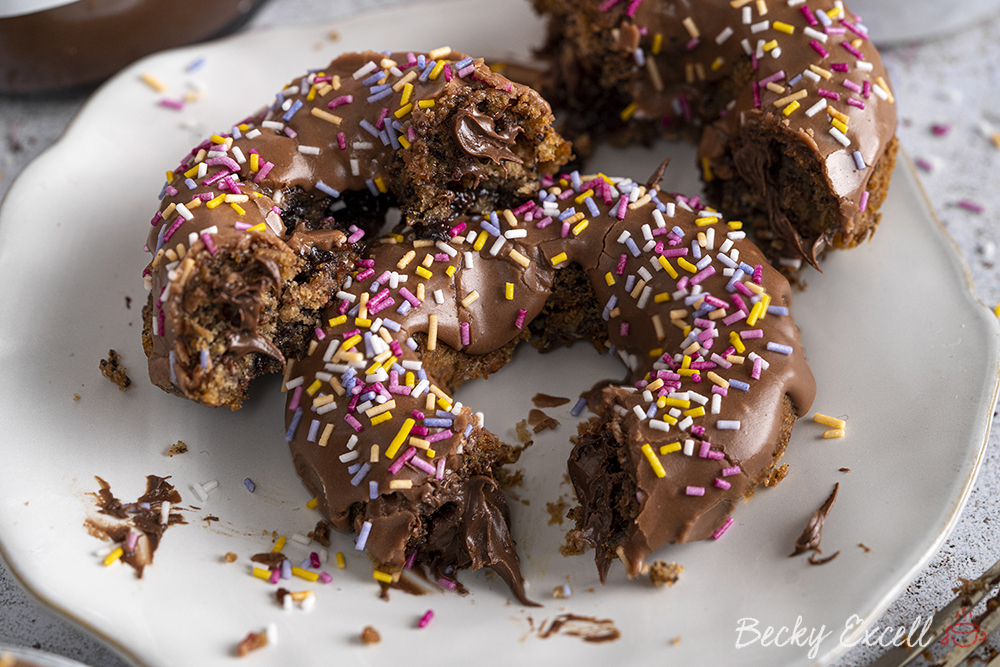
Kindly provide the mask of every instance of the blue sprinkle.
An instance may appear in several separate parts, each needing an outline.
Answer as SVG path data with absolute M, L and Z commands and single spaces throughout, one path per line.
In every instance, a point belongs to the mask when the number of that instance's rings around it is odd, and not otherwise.
M 474 426 L 470 423 L 469 425 L 468 423 L 464 432 L 464 436 L 467 437 L 469 436 Z
M 391 369 L 392 370 L 396 372 L 401 376 L 405 375 L 406 369 L 402 367 L 399 363 L 394 363 Z
M 426 370 L 422 369 L 418 369 L 417 376 L 420 381 L 427 380 Z
M 387 123 L 386 126 L 386 133 L 394 150 L 399 150 L 401 146 L 397 138 L 397 135 L 395 130 L 391 124 Z
M 245 478 L 244 483 L 245 486 L 250 493 L 254 493 L 256 487 L 254 482 L 249 478 Z
M 176 385 L 177 383 L 177 377 L 175 368 L 176 360 L 176 353 L 170 350 L 168 359 L 169 361 L 169 367 L 171 382 Z
M 424 69 L 426 63 L 426 59 L 425 55 L 422 54 L 417 56 L 417 68 L 422 70 L 423 69 Z
M 416 350 L 418 346 L 416 342 L 412 337 L 408 337 L 406 341 L 406 345 L 412 350 Z M 418 369 L 418 376 L 420 376 L 420 372 L 422 372 L 422 369 Z M 422 376 L 421 379 L 425 379 Z
M 387 318 L 383 320 L 383 326 L 394 332 L 398 332 L 400 329 L 400 324 L 390 319 Z
M 286 433 L 285 438 L 287 442 L 291 442 L 293 440 L 295 432 L 303 415 L 303 410 L 300 406 L 295 412 L 293 416 L 289 427 Z
M 377 481 L 373 480 L 369 482 L 369 496 L 370 500 L 376 500 L 379 496 L 379 486 Z
M 168 183 L 165 182 L 162 187 L 160 192 L 157 198 L 162 200 L 166 193 L 166 188 L 168 187 Z
M 573 189 L 579 192 L 582 187 L 582 183 L 578 169 L 570 173 Z
M 774 305 L 770 305 L 767 310 L 768 314 L 778 315 L 783 316 L 787 316 L 789 311 L 787 307 Z
M 489 233 L 490 235 L 495 237 L 500 236 L 500 228 L 484 220 L 480 224 L 481 228 Z
M 561 221 L 575 214 L 575 207 L 570 207 L 560 213 L 557 217 L 558 220 Z
M 635 282 L 635 276 L 630 274 L 626 277 L 625 292 L 631 292 L 634 286 Z
M 191 178 L 187 178 L 185 181 L 185 185 L 191 190 L 196 189 L 197 185 L 195 181 Z
M 291 561 L 287 559 L 282 561 L 281 568 L 280 578 L 284 580 L 289 580 L 292 578 L 291 569 Z
M 186 71 L 191 72 L 197 71 L 199 69 L 205 64 L 205 58 L 199 58 L 191 63 L 187 66 Z
M 691 244 L 693 259 L 701 259 L 702 255 L 701 254 L 701 247 L 697 240 L 692 240 Z
M 584 200 L 590 212 L 591 216 L 597 217 L 600 213 L 599 209 L 594 201 L 592 197 L 588 196 Z
M 781 344 L 773 342 L 767 342 L 767 350 L 787 355 L 791 354 L 793 350 L 791 346 Z
M 321 180 L 316 182 L 315 188 L 327 195 L 333 198 L 338 198 L 342 195 L 339 191 L 326 184 Z
M 745 275 L 754 275 L 754 267 L 753 267 L 746 263 L 741 261 L 739 267 L 743 271 Z
M 471 57 L 467 57 L 457 62 L 454 66 L 455 71 L 463 69 L 469 65 L 472 64 L 473 60 Z
M 423 420 L 423 424 L 428 427 L 435 427 L 446 428 L 452 426 L 453 421 L 449 420 L 434 418 L 426 418 Z
M 366 354 L 369 358 L 374 356 L 374 351 L 373 346 L 371 341 L 373 335 L 371 331 L 366 331 L 363 336 L 366 349 Z
M 634 54 L 634 58 L 638 67 L 645 67 L 645 54 L 641 48 L 636 48 Z
M 356 473 L 361 469 L 365 462 L 357 462 L 348 467 L 348 472 L 352 475 Z
M 360 312 L 360 304 L 355 304 L 348 312 L 347 314 L 351 317 L 357 317 L 359 312 Z
M 673 226 L 672 230 L 678 237 L 683 238 L 684 236 L 684 231 L 678 226 Z
M 366 462 L 361 465 L 357 470 L 353 472 L 354 476 L 351 480 L 352 486 L 358 486 L 370 470 L 370 465 Z
M 437 65 L 436 61 L 430 61 L 418 77 L 418 81 L 422 82 L 426 82 L 429 76 L 433 69 Z
M 241 131 L 238 126 L 233 126 L 231 129 L 231 134 L 234 140 L 239 139 L 243 136 L 242 135 Z
M 443 410 L 437 409 L 436 414 L 438 417 L 447 419 L 454 420 L 454 417 L 451 412 Z
M 200 364 L 203 369 L 208 369 L 210 364 L 210 354 L 208 349 L 202 349 L 200 352 Z
M 373 103 L 389 96 L 393 93 L 391 87 L 369 96 L 366 99 L 368 103 Z
M 656 414 L 657 406 L 655 402 L 648 407 L 646 414 L 647 418 L 652 419 Z
M 630 237 L 624 242 L 626 246 L 633 256 L 634 257 L 640 257 L 641 252 L 634 239 Z
M 744 391 L 749 391 L 750 385 L 742 381 L 730 379 L 729 382 L 730 387 Z
M 378 197 L 380 193 L 376 185 L 375 184 L 373 179 L 366 179 L 365 182 L 373 196 Z
M 359 402 L 363 403 L 369 400 L 373 399 L 378 395 L 376 391 L 369 391 L 359 396 Z
M 276 96 L 275 108 L 279 107 L 284 103 L 284 99 L 285 99 L 282 93 L 278 92 Z
M 387 89 L 392 88 L 392 84 L 388 83 L 373 86 L 369 89 L 369 93 L 372 94 L 380 93 Z
M 391 142 L 390 141 L 388 133 L 386 130 L 382 130 L 379 135 L 379 137 L 382 142 L 383 146 L 389 146 Z
M 372 74 L 362 81 L 362 85 L 366 87 L 371 86 L 381 80 L 385 75 L 381 70 L 377 70 Z
M 373 137 L 378 138 L 379 132 L 368 120 L 362 119 L 359 123 L 359 125 L 373 136 Z
M 381 285 L 379 281 L 374 281 L 369 289 L 370 294 L 375 294 L 380 289 Z
M 401 315 L 405 315 L 410 309 L 411 305 L 409 301 L 403 300 L 399 307 L 395 311 Z
M 586 399 L 581 397 L 570 411 L 570 414 L 575 417 L 579 416 L 583 410 L 586 405 Z
M 789 87 L 794 87 L 802 78 L 802 74 L 799 74 L 794 77 L 788 82 Z

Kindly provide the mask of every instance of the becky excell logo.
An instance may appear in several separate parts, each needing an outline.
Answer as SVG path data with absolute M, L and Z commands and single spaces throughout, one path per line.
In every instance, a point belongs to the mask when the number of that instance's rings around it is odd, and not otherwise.
M 816 659 L 821 644 L 836 632 L 835 628 L 827 629 L 826 624 L 818 627 L 805 625 L 802 616 L 798 616 L 793 626 L 762 626 L 758 618 L 744 617 L 737 621 L 735 647 L 739 649 L 758 644 L 763 647 L 780 647 L 796 646 L 808 649 L 807 653 L 808 659 Z M 875 625 L 860 631 L 863 619 L 854 613 L 846 622 L 838 638 L 840 644 L 847 647 L 864 646 L 887 648 L 903 646 L 920 650 L 928 648 L 935 640 L 930 630 L 934 617 L 923 618 L 919 614 L 910 625 Z M 971 610 L 963 607 L 956 615 L 956 620 L 946 628 L 939 641 L 942 645 L 970 647 L 985 639 L 986 633 L 968 618 Z

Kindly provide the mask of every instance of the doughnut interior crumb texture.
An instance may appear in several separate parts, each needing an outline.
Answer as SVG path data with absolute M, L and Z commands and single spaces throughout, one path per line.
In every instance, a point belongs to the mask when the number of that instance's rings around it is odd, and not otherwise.
M 171 445 L 167 452 L 168 456 L 170 457 L 188 452 L 188 447 L 186 443 L 182 440 L 178 440 L 174 445 Z
M 658 560 L 651 563 L 649 575 L 651 583 L 657 587 L 671 587 L 678 582 L 680 575 L 684 570 L 683 566 L 676 563 L 669 563 L 662 560 Z
M 357 261 L 357 252 L 353 245 L 325 250 L 305 246 L 297 255 L 289 247 L 246 235 L 234 247 L 212 254 L 203 248 L 191 251 L 177 269 L 178 275 L 170 288 L 182 292 L 182 299 L 170 302 L 167 317 L 176 336 L 173 349 L 176 356 L 175 370 L 180 387 L 173 385 L 172 392 L 212 407 L 227 406 L 235 410 L 241 407 L 253 379 L 262 375 L 283 370 L 285 361 L 299 359 L 305 354 L 314 329 L 321 324 L 321 314 Z M 151 294 L 143 311 L 143 345 L 148 356 L 152 348 L 152 298 Z M 201 362 L 201 350 L 208 350 L 209 362 L 206 368 Z
M 110 349 L 108 354 L 108 358 L 100 360 L 100 369 L 103 375 L 108 378 L 111 382 L 117 385 L 121 391 L 126 391 L 132 384 L 132 380 L 128 377 L 126 367 L 121 361 L 121 356 L 114 349 Z M 78 400 L 79 396 L 74 393 L 74 400 Z
M 240 657 L 244 657 L 253 651 L 258 650 L 267 646 L 268 640 L 266 632 L 251 632 L 236 646 L 236 654 Z
M 366 645 L 371 645 L 379 643 L 381 639 L 379 632 L 374 627 L 369 625 L 364 627 L 361 634 L 361 642 Z
M 534 195 L 541 175 L 553 173 L 571 158 L 571 145 L 551 128 L 551 115 L 545 107 L 536 104 L 537 98 L 527 93 L 513 98 L 505 91 L 492 88 L 474 88 L 461 86 L 451 89 L 437 98 L 434 107 L 425 110 L 413 123 L 418 135 L 409 149 L 395 154 L 398 171 L 402 176 L 402 213 L 408 224 L 445 223 L 459 211 L 487 215 L 492 211 L 509 208 Z M 493 119 L 494 129 L 498 134 L 516 132 L 515 143 L 507 148 L 518 160 L 495 160 L 466 153 L 455 136 L 460 111 L 473 109 Z

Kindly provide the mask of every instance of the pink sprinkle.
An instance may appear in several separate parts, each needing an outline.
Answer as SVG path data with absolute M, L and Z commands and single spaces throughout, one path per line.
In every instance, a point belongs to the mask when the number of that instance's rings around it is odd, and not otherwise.
M 356 432 L 360 432 L 364 429 L 362 425 L 352 414 L 347 414 L 345 416 L 345 420 Z
M 290 138 L 296 138 L 298 133 L 294 129 L 289 126 L 285 126 L 283 130 L 284 134 L 285 134 Z
M 867 99 L 870 97 L 872 86 L 871 82 L 868 80 L 863 81 L 863 90 L 862 95 Z
M 807 22 L 811 27 L 815 27 L 818 25 L 818 21 L 814 15 L 811 12 L 807 6 L 804 5 L 800 7 L 800 11 L 802 12 L 805 17 Z
M 446 82 L 450 82 L 453 76 L 452 69 L 450 63 L 445 65 L 444 70 L 444 74 Z
M 423 472 L 429 475 L 434 475 L 436 471 L 435 466 L 420 458 L 415 456 L 409 462 Z
M 516 216 L 521 215 L 533 209 L 536 205 L 534 200 L 529 200 L 524 203 L 516 208 L 512 210 L 512 214 Z
M 186 221 L 183 217 L 178 215 L 175 220 L 163 235 L 163 242 L 165 243 L 169 241 L 172 236 L 182 225 Z
M 412 307 L 417 307 L 421 305 L 421 301 L 414 295 L 405 287 L 400 287 L 399 292 L 400 295 L 409 302 Z
M 837 101 L 840 97 L 839 93 L 821 88 L 817 88 L 817 93 L 819 96 Z
M 457 584 L 454 582 L 444 577 L 438 579 L 438 584 L 444 588 L 450 591 L 455 591 L 457 588 Z
M 416 455 L 416 447 L 410 446 L 403 455 L 389 466 L 388 470 L 390 474 L 395 475 L 401 470 L 406 463 Z
M 620 220 L 624 219 L 626 214 L 628 202 L 627 196 L 623 195 L 619 202 L 618 209 L 616 213 L 616 217 Z
M 328 109 L 334 109 L 345 104 L 349 104 L 353 102 L 353 95 L 344 95 L 334 99 L 328 103 Z
M 936 136 L 945 136 L 950 132 L 952 128 L 952 124 L 935 124 L 931 126 L 932 133 Z
M 202 232 L 200 236 L 206 248 L 209 250 L 210 254 L 216 254 L 217 250 L 211 235 L 206 232 Z
M 677 289 L 681 290 L 686 289 L 690 281 L 690 276 L 684 275 L 678 280 L 676 285 Z
M 832 70 L 842 72 L 849 72 L 849 65 L 846 63 L 834 63 L 830 66 Z
M 745 330 L 741 331 L 739 335 L 743 340 L 754 339 L 758 339 L 763 337 L 763 333 L 762 329 L 754 329 L 750 330 Z
M 272 584 L 277 584 L 279 580 L 280 576 L 280 572 L 277 568 L 272 570 L 268 581 Z
M 414 564 L 416 559 L 417 554 L 417 550 L 413 550 L 407 557 L 404 564 L 404 569 L 412 570 Z
M 761 264 L 755 265 L 752 280 L 755 284 L 760 285 L 762 281 L 763 268 Z
M 841 42 L 841 46 L 859 60 L 864 60 L 864 54 L 856 48 L 848 41 L 845 40 Z
M 778 81 L 785 78 L 785 74 L 783 70 L 780 70 L 764 78 L 759 81 L 759 86 L 766 87 L 769 83 Z
M 914 160 L 916 165 L 923 170 L 927 172 L 932 172 L 934 167 L 931 162 L 923 158 L 918 157 Z
M 689 248 L 687 247 L 680 248 L 674 248 L 666 250 L 660 253 L 667 258 L 673 258 L 685 256 L 688 254 Z
M 324 584 L 328 584 L 332 582 L 332 577 L 329 573 L 325 572 L 319 572 L 319 578 Z
M 390 109 L 383 107 L 380 112 L 375 123 L 375 127 L 380 130 L 385 129 L 385 119 L 388 115 Z
M 624 274 L 627 262 L 627 254 L 622 253 L 620 257 L 617 265 L 616 274 L 620 276 Z
M 737 322 L 745 317 L 743 311 L 737 311 L 723 318 L 723 322 L 726 326 L 730 326 Z
M 717 477 L 714 481 L 714 485 L 718 488 L 725 490 L 731 489 L 731 484 L 725 480 Z
M 396 301 L 391 297 L 384 299 L 374 306 L 369 305 L 369 314 L 376 314 L 394 305 Z
M 547 216 L 535 224 L 536 228 L 543 229 L 550 225 L 553 220 L 552 216 Z
M 630 18 L 633 18 L 642 2 L 642 0 L 631 0 L 625 14 Z
M 318 569 L 321 565 L 319 555 L 315 552 L 311 552 L 309 557 L 310 559 L 310 564 L 313 569 Z
M 411 434 L 420 437 L 426 436 L 429 430 L 427 426 L 414 426 L 411 430 Z M 420 417 L 421 420 L 425 417 Z
M 847 98 L 847 104 L 863 110 L 865 107 L 864 102 L 855 98 Z
M 629 322 L 622 322 L 620 329 L 620 335 L 623 337 L 627 337 L 629 332 Z
M 699 452 L 699 458 L 707 458 L 708 453 L 711 449 L 711 443 L 707 441 L 702 441 Z M 690 489 L 691 487 L 687 487 Z
M 813 39 L 810 42 L 810 46 L 823 58 L 829 57 L 829 54 L 823 46 L 817 40 Z
M 733 466 L 723 469 L 721 472 L 722 476 L 725 477 L 740 474 L 741 470 L 740 466 Z
M 754 107 L 756 109 L 761 108 L 761 103 L 760 86 L 756 80 L 752 82 L 753 101 Z
M 957 202 L 957 205 L 961 208 L 979 214 L 983 213 L 985 209 L 982 205 L 976 203 L 966 199 L 962 199 Z
M 722 460 L 725 455 L 720 451 L 713 450 L 708 452 L 707 458 L 711 460 Z
M 714 531 L 712 535 L 713 539 L 717 540 L 733 525 L 734 521 L 731 517 L 728 517 L 719 528 Z
M 704 496 L 705 492 L 704 487 L 696 486 L 686 486 L 686 495 L 691 496 Z
M 177 100 L 165 99 L 161 99 L 159 103 L 161 106 L 176 110 L 182 110 L 184 106 L 183 101 Z
M 457 74 L 459 78 L 463 78 L 474 72 L 474 64 L 471 64 L 458 71 Z
M 464 347 L 470 345 L 470 328 L 469 323 L 465 322 L 460 323 L 461 337 L 461 343 Z
M 130 530 L 126 542 L 126 550 L 129 552 L 133 552 L 135 548 L 139 535 L 139 533 L 135 531 Z
M 567 238 L 569 234 L 570 228 L 570 223 L 563 220 L 560 234 L 561 238 Z
M 704 427 L 699 425 L 693 425 L 690 430 L 692 434 L 699 437 L 704 435 L 705 431 Z
M 857 93 L 861 93 L 863 89 L 860 85 L 850 80 L 846 79 L 842 83 L 843 86 Z
M 267 175 L 271 171 L 274 166 L 273 162 L 265 161 L 264 165 L 262 166 L 260 170 L 254 178 L 254 182 L 259 184 Z
M 425 436 L 425 440 L 430 443 L 435 443 L 439 441 L 445 440 L 452 437 L 455 433 L 450 429 L 445 429 L 443 431 Z
M 345 133 L 339 132 L 337 135 L 337 140 L 339 149 L 346 150 L 347 146 L 346 137 Z
M 326 335 L 324 331 L 320 328 L 318 327 L 314 329 L 314 330 L 317 340 L 321 341 L 325 339 Z
M 716 273 L 715 267 L 710 265 L 705 268 L 691 278 L 690 282 L 692 285 L 696 285 Z
M 446 462 L 444 457 L 439 457 L 436 463 L 436 467 L 435 478 L 438 480 L 442 480 L 444 476 L 445 462 Z
M 522 329 L 524 325 L 526 317 L 526 313 L 527 313 L 526 309 L 520 309 L 515 321 L 515 325 L 518 330 Z
M 846 19 L 841 19 L 841 22 L 845 27 L 853 32 L 866 41 L 868 38 L 868 34 L 862 31 L 852 22 Z M 805 10 L 804 6 L 802 10 Z
M 763 360 L 759 357 L 754 359 L 751 375 L 752 379 L 760 379 L 761 372 L 763 367 Z
M 462 233 L 467 227 L 466 223 L 462 222 L 452 227 L 449 233 L 452 238 Z
M 866 191 L 862 193 L 860 200 L 859 207 L 859 211 L 863 212 L 866 210 L 869 199 L 869 193 L 870 192 Z
M 736 282 L 735 285 L 736 290 L 748 297 L 754 296 L 753 292 L 742 282 Z

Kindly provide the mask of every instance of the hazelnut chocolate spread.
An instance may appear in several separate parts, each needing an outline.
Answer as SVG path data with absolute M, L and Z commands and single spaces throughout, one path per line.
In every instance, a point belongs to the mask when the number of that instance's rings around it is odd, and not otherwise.
M 621 358 L 629 371 L 624 385 L 606 389 L 596 407 L 609 428 L 622 434 L 616 464 L 632 492 L 629 523 L 610 533 L 591 504 L 610 500 L 589 495 L 606 471 L 575 449 L 569 469 L 582 506 L 581 538 L 598 548 L 599 569 L 611 539 L 631 575 L 644 569 L 647 555 L 668 542 L 701 539 L 728 529 L 730 511 L 780 453 L 790 418 L 809 409 L 816 389 L 788 308 L 791 297 L 787 281 L 765 262 L 759 250 L 716 212 L 693 212 L 686 202 L 622 179 L 573 176 L 546 183 L 536 199 L 486 217 L 457 217 L 447 242 L 419 239 L 412 229 L 373 244 L 352 281 L 323 317 L 329 325 L 316 336 L 314 350 L 288 372 L 287 435 L 296 469 L 321 511 L 338 529 L 358 532 L 358 548 L 366 548 L 387 577 L 409 563 L 430 563 L 434 569 L 489 566 L 497 570 L 523 603 L 523 589 L 503 496 L 490 472 L 497 457 L 481 416 L 451 399 L 438 362 L 424 364 L 430 353 L 445 345 L 473 359 L 521 339 L 528 323 L 543 310 L 559 270 L 576 264 L 589 276 L 595 301 L 603 307 L 610 352 Z
M 617 108 L 608 110 L 627 121 L 661 129 L 670 134 L 702 127 L 698 163 L 711 192 L 713 183 L 741 177 L 768 212 L 773 232 L 813 264 L 828 245 L 849 247 L 864 239 L 875 226 L 865 213 L 870 194 L 875 207 L 882 192 L 871 183 L 875 167 L 893 140 L 898 117 L 884 66 L 859 19 L 848 10 L 839 10 L 834 0 L 811 0 L 801 3 L 712 0 L 657 0 L 635 3 L 592 0 L 582 3 L 534 0 L 540 11 L 551 14 L 549 49 L 560 55 L 555 61 L 568 87 L 617 86 Z M 823 192 L 824 209 L 802 217 L 801 201 L 791 206 L 784 188 L 793 183 L 803 191 Z M 581 32 L 591 34 L 592 54 L 571 46 Z M 785 173 L 783 162 L 794 160 L 800 179 Z M 834 223 L 819 230 L 815 226 L 828 218 Z
M 303 337 L 319 324 L 317 316 L 339 287 L 332 278 L 302 285 L 334 264 L 340 278 L 352 263 L 364 231 L 337 219 L 369 205 L 375 224 L 389 205 L 400 205 L 409 224 L 449 218 L 474 204 L 482 186 L 496 197 L 530 196 L 540 174 L 551 171 L 569 157 L 569 147 L 551 128 L 551 110 L 537 93 L 490 71 L 483 63 L 445 47 L 429 54 L 364 52 L 344 54 L 322 69 L 287 84 L 268 108 L 194 148 L 169 175 L 145 246 L 153 257 L 143 273 L 150 293 L 146 344 L 151 381 L 165 390 L 211 405 L 221 404 L 203 388 L 220 374 L 239 374 L 241 359 L 251 352 L 273 358 L 279 370 L 289 352 L 277 347 L 283 328 L 297 322 Z M 518 165 L 518 179 L 506 179 L 507 162 Z M 431 189 L 429 209 L 421 208 Z M 523 131 L 523 123 L 538 130 Z

